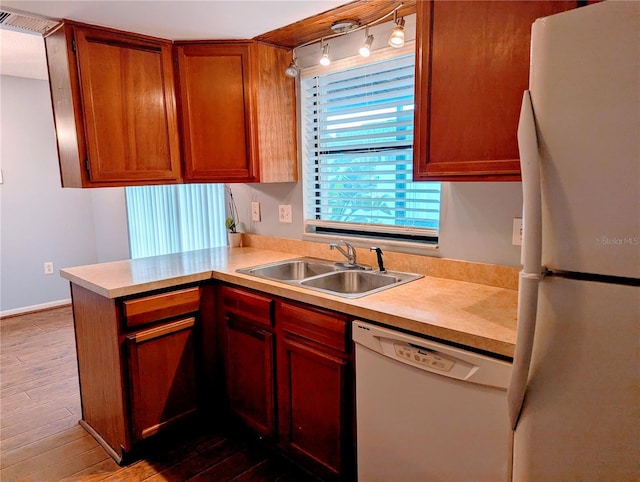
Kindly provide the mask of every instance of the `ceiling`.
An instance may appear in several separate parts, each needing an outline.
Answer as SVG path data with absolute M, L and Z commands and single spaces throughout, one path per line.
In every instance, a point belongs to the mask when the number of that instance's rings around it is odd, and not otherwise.
M 183 0 L 124 0 L 1 0 L 0 8 L 17 13 L 46 17 L 56 20 L 66 18 L 81 22 L 109 27 L 174 40 L 205 39 L 246 39 L 255 37 L 351 2 L 351 0 L 203 0 L 199 1 Z M 43 40 L 38 36 L 0 29 L 0 74 L 47 79 Z

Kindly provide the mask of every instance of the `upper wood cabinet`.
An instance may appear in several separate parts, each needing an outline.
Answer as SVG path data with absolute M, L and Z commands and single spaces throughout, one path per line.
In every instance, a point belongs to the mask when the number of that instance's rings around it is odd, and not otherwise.
M 418 1 L 417 6 L 416 58 L 414 168 L 414 180 L 472 181 L 493 180 L 520 181 L 520 169 L 516 133 L 523 91 L 528 88 L 530 37 L 531 25 L 536 18 L 546 16 L 576 7 L 577 1 Z
M 183 145 L 184 182 L 282 182 L 297 181 L 296 109 L 294 80 L 285 76 L 283 72 L 291 60 L 291 53 L 284 49 L 248 41 L 226 42 L 176 43 L 175 53 L 178 67 L 178 97 Z
M 179 182 L 180 178 L 179 143 L 175 105 L 174 73 L 171 56 L 172 42 L 128 33 L 64 22 L 59 28 L 45 38 L 54 116 L 63 187 L 96 187 Z

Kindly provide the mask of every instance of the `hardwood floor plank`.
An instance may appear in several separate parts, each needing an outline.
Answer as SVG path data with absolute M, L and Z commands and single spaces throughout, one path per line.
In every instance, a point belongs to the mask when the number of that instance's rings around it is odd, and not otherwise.
M 107 477 L 121 469 L 115 461 L 109 457 L 102 461 L 84 468 L 82 470 L 61 479 L 60 482 L 95 482 L 102 481 Z
M 272 457 L 255 466 L 249 470 L 231 479 L 230 482 L 274 482 L 278 481 L 303 482 L 319 482 L 319 480 L 304 472 L 296 467 L 292 467 L 290 464 L 279 458 Z
M 80 414 L 81 408 L 79 393 L 74 393 L 50 400 L 32 400 L 25 392 L 21 392 L 15 395 L 16 400 L 6 405 L 5 400 L 12 398 L 7 396 L 7 399 L 2 399 L 0 405 L 0 428 L 5 424 L 4 419 L 26 412 L 37 409 L 44 410 L 53 410 L 61 408 L 66 408 L 71 414 Z M 18 403 L 19 399 L 23 403 Z
M 79 386 L 77 376 L 70 376 L 66 373 L 60 379 L 26 391 L 27 395 L 33 400 L 50 400 L 57 397 L 66 395 L 72 390 L 79 390 Z
M 2 429 L 3 437 L 10 438 L 21 433 L 28 431 L 43 425 L 50 421 L 56 421 L 73 415 L 65 408 L 61 408 L 49 411 L 43 411 L 36 408 L 2 420 Z
M 76 387 L 78 385 L 77 372 L 73 372 L 70 370 L 65 370 L 61 372 L 53 371 L 48 377 L 39 377 L 34 379 L 26 380 L 22 383 L 15 384 L 10 386 L 3 386 L 0 390 L 0 400 L 6 397 L 22 392 L 27 392 L 28 396 L 31 390 L 43 391 L 46 392 L 47 386 L 61 381 L 61 380 L 70 379 L 75 380 Z
M 44 474 L 51 467 L 55 466 L 62 461 L 72 461 L 86 452 L 96 448 L 97 444 L 93 438 L 80 438 L 41 453 L 35 456 L 2 469 L 0 475 L 3 482 L 17 481 L 38 474 Z M 73 472 L 77 472 L 80 468 L 76 468 Z M 105 453 L 101 448 L 103 457 Z M 54 478 L 48 480 L 57 480 Z
M 58 481 L 68 477 L 77 472 L 88 465 L 93 465 L 104 461 L 110 458 L 100 446 L 97 446 L 84 452 L 72 454 L 72 456 L 59 459 L 59 461 L 29 476 L 35 481 Z
M 1 356 L 0 354 L 0 375 L 5 367 L 9 367 L 16 364 L 20 364 L 21 362 L 19 358 L 13 354 L 9 355 L 2 354 Z
M 0 432 L 0 465 L 2 460 L 1 453 L 7 450 L 12 450 L 29 444 L 48 437 L 54 436 L 60 432 L 78 425 L 78 417 L 74 415 L 57 421 L 51 422 L 10 438 L 5 438 L 4 433 Z
M 251 469 L 266 460 L 266 456 L 263 451 L 258 450 L 254 447 L 250 446 L 245 450 L 236 453 L 225 459 L 219 463 L 214 464 L 194 477 L 186 479 L 190 482 L 205 482 L 228 481 L 237 476 Z
M 14 413 L 19 412 L 24 406 L 28 404 L 31 400 L 25 392 L 18 392 L 16 394 L 2 398 L 0 405 L 0 418 L 4 417 L 5 415 L 9 416 Z
M 245 449 L 247 446 L 236 441 L 224 440 L 219 443 L 212 446 L 208 449 L 184 460 L 167 469 L 161 471 L 145 480 L 148 482 L 157 482 L 164 481 L 173 482 L 184 481 L 202 472 L 208 468 L 233 456 Z
M 31 458 L 65 444 L 83 438 L 89 438 L 93 440 L 91 436 L 83 429 L 79 425 L 75 425 L 52 436 L 41 439 L 12 450 L 3 451 L 2 456 L 2 466 L 7 467 Z

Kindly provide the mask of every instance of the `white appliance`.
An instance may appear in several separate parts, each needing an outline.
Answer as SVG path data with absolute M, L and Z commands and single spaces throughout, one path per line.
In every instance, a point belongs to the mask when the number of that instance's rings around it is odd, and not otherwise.
M 353 321 L 353 336 L 355 344 L 358 480 L 362 482 L 491 481 L 509 481 L 512 434 L 507 415 L 506 390 L 511 371 L 511 363 L 359 321 Z
M 518 132 L 522 170 L 524 205 L 523 271 L 520 276 L 517 341 L 512 376 L 508 392 L 510 420 L 514 430 L 513 481 L 640 480 L 640 38 L 640 2 L 608 1 L 536 20 L 532 29 L 530 85 L 524 96 Z

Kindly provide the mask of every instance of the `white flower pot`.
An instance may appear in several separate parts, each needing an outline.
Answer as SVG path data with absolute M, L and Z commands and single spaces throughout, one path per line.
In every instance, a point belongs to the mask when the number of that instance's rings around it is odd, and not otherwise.
M 241 233 L 235 232 L 237 233 L 228 232 L 228 243 L 230 247 L 240 247 L 241 245 L 242 238 L 241 237 Z

